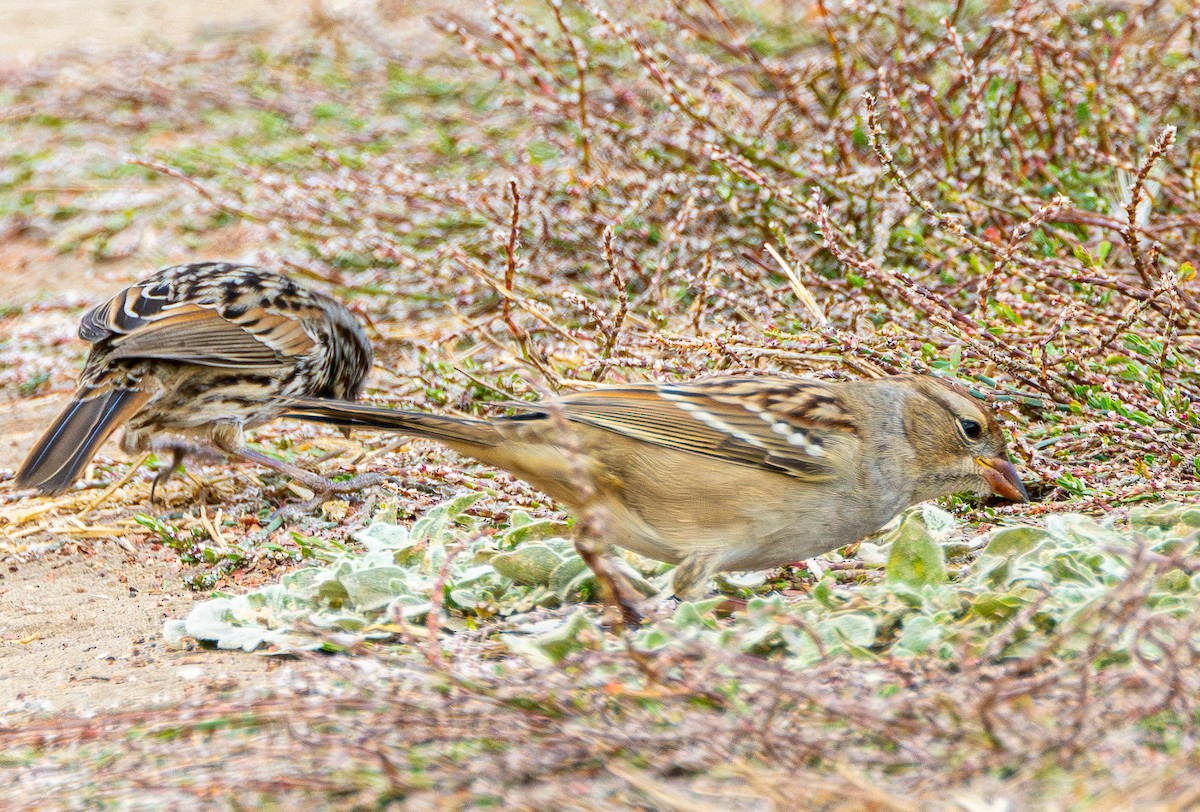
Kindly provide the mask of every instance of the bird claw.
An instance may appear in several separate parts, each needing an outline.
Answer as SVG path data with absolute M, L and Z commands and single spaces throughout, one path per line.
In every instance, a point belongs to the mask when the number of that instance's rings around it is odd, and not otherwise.
M 609 582 L 606 588 L 609 606 L 617 611 L 619 618 L 619 624 L 633 630 L 642 625 L 648 617 L 654 614 L 654 605 L 652 601 L 646 601 L 643 595 L 632 586 L 624 576 L 614 570 L 607 573 Z M 600 579 L 600 573 L 596 573 Z
M 330 496 L 357 492 L 389 480 L 386 475 L 373 473 L 359 475 L 349 480 L 341 481 L 332 481 L 326 480 L 321 483 L 301 483 L 315 492 L 313 498 L 283 506 L 272 512 L 268 518 L 268 524 L 296 518 L 309 513 L 321 505 L 330 500 Z

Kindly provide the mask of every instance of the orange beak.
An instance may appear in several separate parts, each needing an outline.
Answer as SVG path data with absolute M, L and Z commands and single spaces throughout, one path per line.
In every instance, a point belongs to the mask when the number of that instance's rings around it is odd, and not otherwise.
M 1013 464 L 1007 460 L 1000 458 L 979 458 L 975 459 L 982 468 L 982 474 L 995 494 L 1015 502 L 1029 502 L 1029 496 Z

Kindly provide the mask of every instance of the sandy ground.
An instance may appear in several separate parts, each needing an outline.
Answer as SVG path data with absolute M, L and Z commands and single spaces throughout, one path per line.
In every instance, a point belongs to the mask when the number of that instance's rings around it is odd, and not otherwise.
M 109 47 L 133 45 L 148 38 L 173 42 L 184 42 L 198 38 L 213 38 L 235 33 L 253 33 L 288 24 L 311 14 L 318 0 L 255 0 L 251 2 L 236 0 L 3 0 L 0 4 L 0 58 L 22 60 L 53 51 L 78 47 Z M 349 0 L 320 0 L 319 6 L 334 11 L 349 4 Z
M 147 534 L 129 531 L 91 538 L 42 531 L 23 536 L 38 520 L 18 521 L 35 502 L 4 504 L 10 486 L 0 481 L 0 726 L 35 711 L 93 712 L 175 702 L 193 690 L 229 691 L 268 686 L 304 665 L 238 653 L 171 651 L 159 638 L 164 618 L 185 616 L 192 602 L 208 596 L 192 592 L 182 583 L 178 555 L 158 547 Z M 312 12 L 313 0 L 260 0 L 254 3 L 202 0 L 3 0 L 0 4 L 0 60 L 22 60 L 63 48 L 132 46 L 148 37 L 178 41 L 257 31 L 294 22 Z M 11 240 L 0 245 L 0 273 L 7 303 L 22 305 L 38 302 L 65 290 L 97 304 L 152 269 L 134 260 L 97 267 L 86 259 L 55 254 L 39 246 Z M 0 401 L 0 470 L 14 468 L 69 395 L 69 383 L 45 396 Z M 94 527 L 115 526 L 146 506 L 127 500 L 88 516 L 81 524 Z M 212 249 L 189 259 L 238 259 L 240 239 L 212 241 Z M 46 327 L 71 333 L 77 314 L 58 311 L 37 314 L 53 323 Z M 100 454 L 122 459 L 112 440 Z M 336 9 L 341 3 L 325 0 L 324 7 Z
M 257 676 L 266 677 L 271 663 L 262 657 L 233 653 L 172 651 L 158 639 L 164 618 L 184 616 L 197 597 L 179 584 L 175 553 L 152 551 L 148 545 L 136 544 L 129 553 L 112 541 L 65 546 L 62 550 L 25 564 L 9 562 L 0 576 L 0 618 L 4 618 L 0 641 L 0 722 L 9 714 L 43 711 L 91 712 L 170 703 L 182 697 L 193 683 L 227 686 Z

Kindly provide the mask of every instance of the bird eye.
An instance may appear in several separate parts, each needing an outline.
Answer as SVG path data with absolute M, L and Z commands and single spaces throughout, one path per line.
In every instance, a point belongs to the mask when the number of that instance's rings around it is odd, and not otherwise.
M 981 437 L 983 430 L 982 425 L 977 421 L 969 419 L 962 419 L 959 424 L 964 435 L 971 440 L 976 440 Z

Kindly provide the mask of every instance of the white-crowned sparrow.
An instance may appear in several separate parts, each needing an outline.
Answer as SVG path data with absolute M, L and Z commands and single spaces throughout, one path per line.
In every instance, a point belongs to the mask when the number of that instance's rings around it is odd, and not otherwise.
M 224 263 L 206 263 L 169 267 L 126 289 L 85 315 L 78 335 L 92 344 L 79 387 L 70 403 L 34 447 L 15 476 L 17 486 L 48 494 L 62 493 L 76 481 L 101 444 L 118 426 L 127 425 L 122 447 L 128 452 L 171 451 L 174 461 L 155 478 L 154 487 L 167 478 L 187 454 L 216 452 L 257 462 L 288 474 L 316 492 L 355 490 L 379 477 L 334 484 L 312 473 L 245 447 L 244 429 L 267 422 L 282 413 L 286 397 L 300 395 L 354 400 L 359 394 L 372 363 L 372 349 L 359 320 L 335 299 L 307 289 L 281 275 L 253 267 Z
M 655 559 L 680 564 L 674 575 L 675 595 L 686 598 L 704 590 L 715 571 L 766 569 L 819 555 L 872 534 L 909 504 L 968 490 L 1027 502 L 1027 493 L 1008 457 L 1003 432 L 990 412 L 960 387 L 931 377 L 905 375 L 842 383 L 780 377 L 714 377 L 687 382 L 602 387 L 541 403 L 512 403 L 524 413 L 484 420 L 385 409 L 361 404 L 296 400 L 287 415 L 341 426 L 394 430 L 439 441 L 459 452 L 513 473 L 576 511 L 599 504 L 608 514 L 605 540 Z M 590 482 L 580 484 L 580 468 Z

